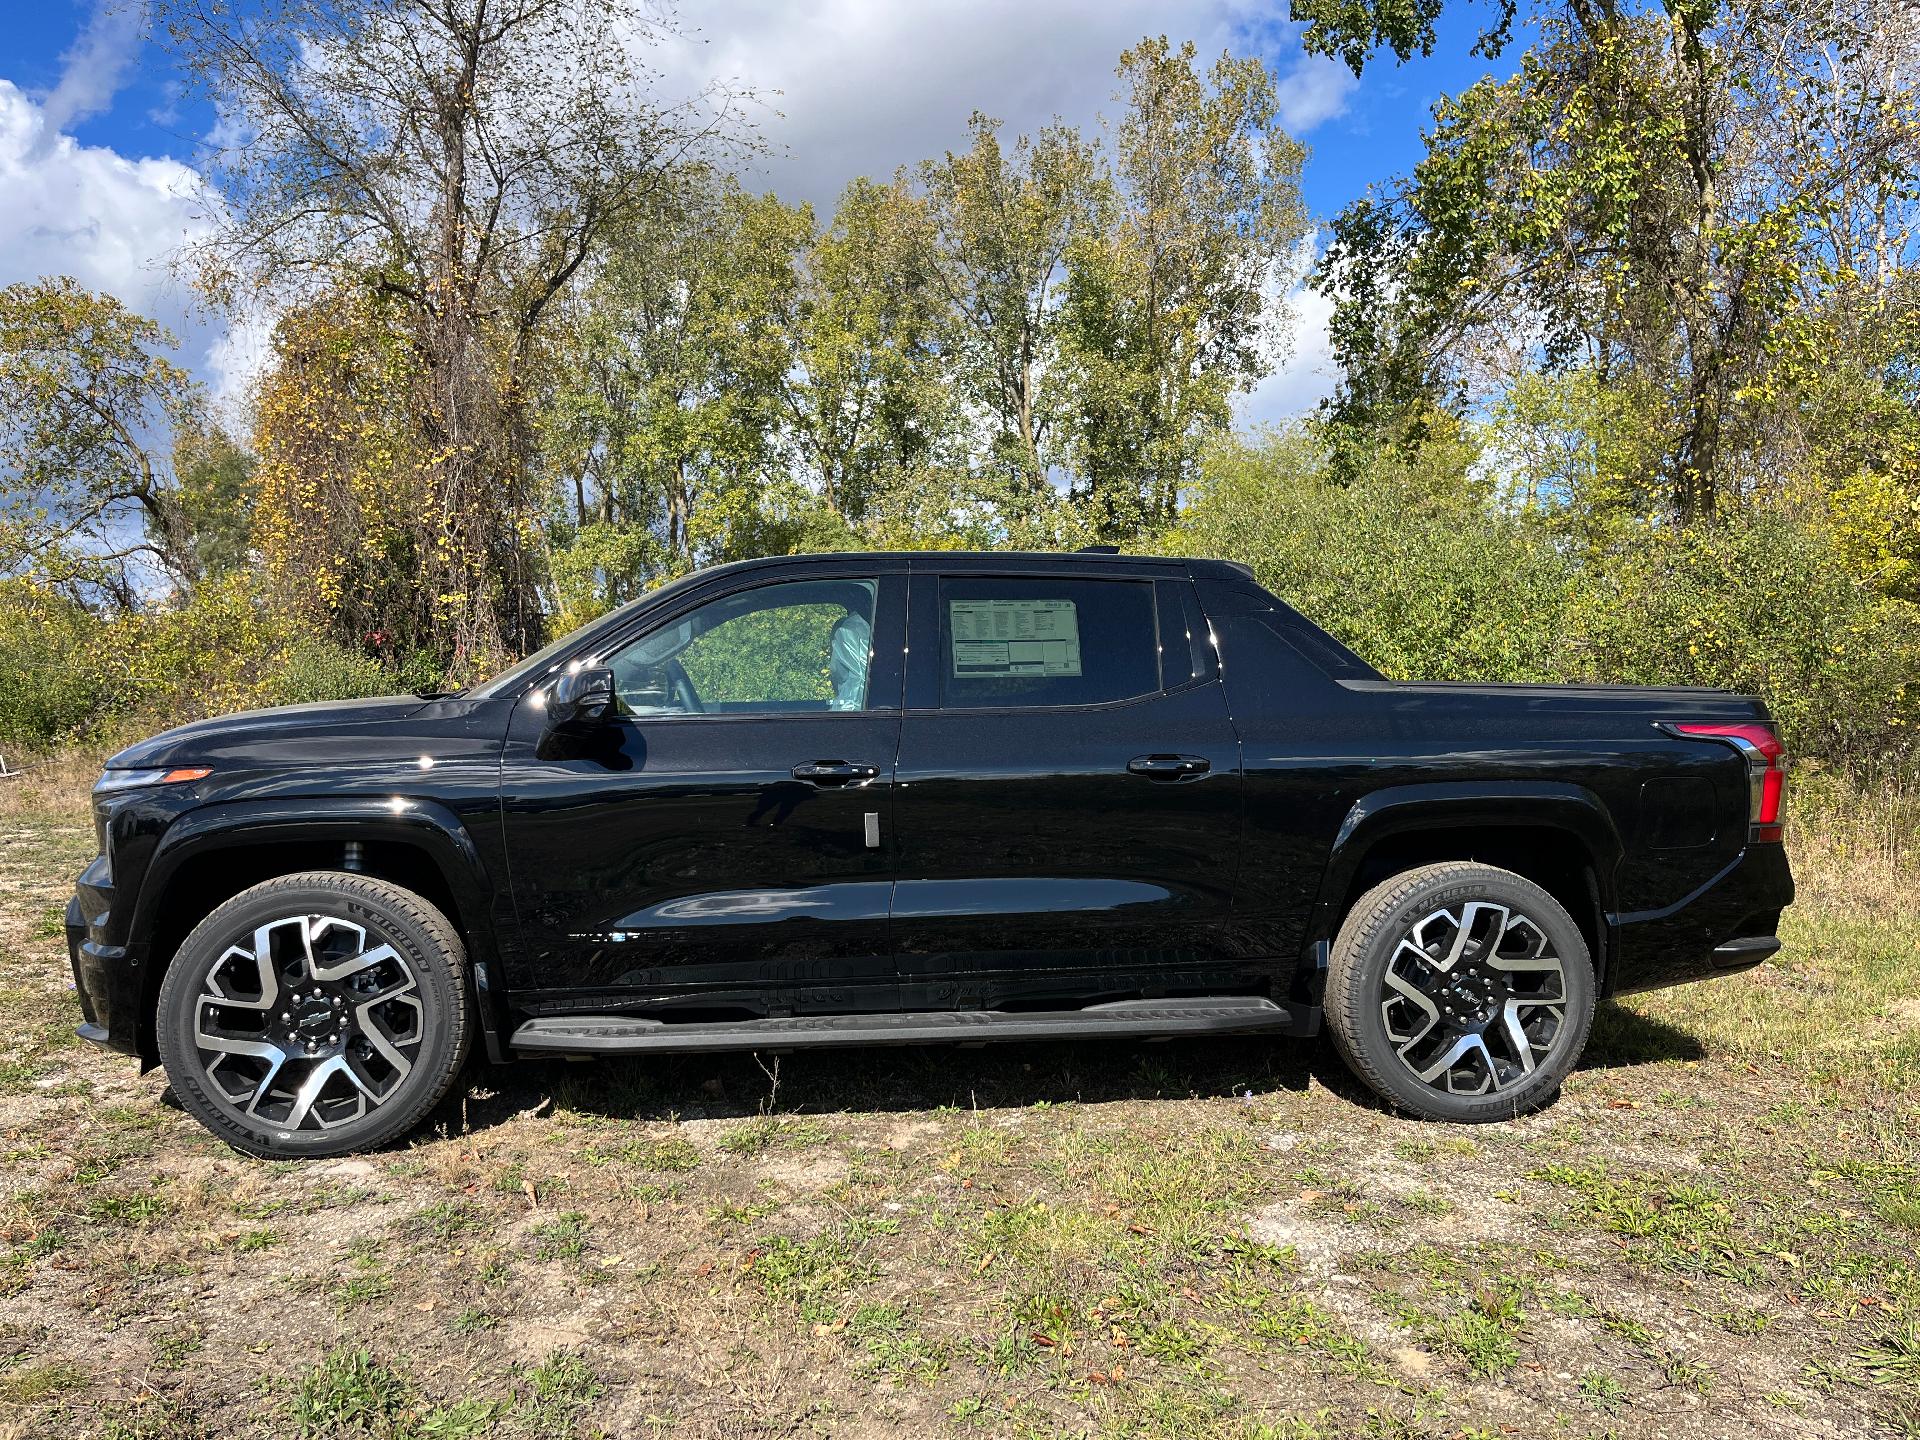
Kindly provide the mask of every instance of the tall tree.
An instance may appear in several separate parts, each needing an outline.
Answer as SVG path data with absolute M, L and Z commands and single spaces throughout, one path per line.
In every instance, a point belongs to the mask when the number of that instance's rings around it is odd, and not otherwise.
M 951 477 L 958 467 L 952 453 L 959 429 L 958 405 L 948 385 L 943 343 L 948 297 L 937 263 L 928 208 L 902 177 L 887 185 L 861 178 L 846 188 L 830 226 L 811 244 L 796 334 L 798 362 L 786 386 L 795 447 L 827 507 L 854 527 L 901 499 L 904 487 L 922 488 L 935 476 Z
M 1144 40 L 1120 58 L 1125 108 L 1113 135 L 1114 222 L 1078 233 L 1069 249 L 1063 346 L 1073 377 L 1070 404 L 1076 493 L 1087 503 L 1100 534 L 1125 535 L 1170 522 L 1207 442 L 1231 422 L 1230 397 L 1270 372 L 1284 345 L 1282 291 L 1294 275 L 1308 227 L 1299 187 L 1304 150 L 1278 125 L 1275 83 L 1260 61 L 1223 55 L 1202 76 L 1192 43 L 1174 49 L 1164 37 Z
M 998 122 L 976 112 L 970 122 L 971 148 L 921 165 L 920 178 L 930 215 L 935 273 L 947 295 L 956 359 L 954 374 L 963 394 L 991 418 L 990 461 L 1015 506 L 1047 495 L 1057 412 L 1048 403 L 1047 386 L 1068 249 L 1075 236 L 1100 226 L 1107 199 L 1095 148 L 1074 129 L 1055 123 L 1034 139 L 1019 137 L 1009 149 L 1001 144 Z
M 195 415 L 200 397 L 191 377 L 163 353 L 176 343 L 161 326 L 106 295 L 87 291 L 69 277 L 53 277 L 0 288 L 0 477 L 0 577 L 35 576 L 82 598 L 132 608 L 159 588 L 191 584 L 201 570 L 191 523 L 166 457 L 167 435 Z
M 566 342 L 557 355 L 561 376 L 553 413 L 566 421 L 556 431 L 571 490 L 573 614 L 591 593 L 609 604 L 630 597 L 652 581 L 770 543 L 765 528 L 803 499 L 784 469 L 784 386 L 792 366 L 800 262 L 813 230 L 809 211 L 745 192 L 730 178 L 695 167 L 680 174 L 608 235 L 607 253 L 581 296 Z
M 219 576 L 243 569 L 250 557 L 253 504 L 253 457 L 217 421 L 203 415 L 174 435 L 172 463 L 196 565 L 202 576 Z
M 209 158 L 223 199 L 214 236 L 196 249 L 203 277 L 219 295 L 252 288 L 285 302 L 362 287 L 391 298 L 418 359 L 418 386 L 409 408 L 426 453 L 417 503 L 439 532 L 423 555 L 415 622 L 436 648 L 463 664 L 531 642 L 540 625 L 538 548 L 532 543 L 537 502 L 529 481 L 525 370 L 555 303 L 613 228 L 632 216 L 675 163 L 723 135 L 733 121 L 723 95 L 676 107 L 651 103 L 634 47 L 658 36 L 659 16 L 644 0 L 162 0 L 159 10 L 187 67 L 203 82 L 234 140 Z
M 1911 32 L 1912 17 L 1885 0 L 1628 4 L 1543 0 L 1528 17 L 1538 37 L 1509 80 L 1486 80 L 1438 104 L 1425 156 L 1410 178 L 1351 206 L 1338 218 L 1319 282 L 1336 298 L 1334 346 L 1348 373 L 1331 409 L 1348 452 L 1361 455 L 1388 439 L 1418 443 L 1424 409 L 1467 404 L 1489 374 L 1500 384 L 1519 367 L 1591 367 L 1603 384 L 1634 383 L 1663 410 L 1659 476 L 1673 511 L 1683 518 L 1711 516 L 1723 496 L 1766 483 L 1775 404 L 1796 380 L 1781 344 L 1809 293 L 1828 290 L 1843 248 L 1833 242 L 1842 217 L 1909 208 L 1919 132 L 1911 64 L 1887 64 L 1886 36 Z M 1435 6 L 1295 0 L 1312 48 L 1343 55 L 1358 69 L 1380 43 L 1402 56 L 1430 47 Z M 1519 12 L 1504 4 L 1480 46 L 1498 54 Z

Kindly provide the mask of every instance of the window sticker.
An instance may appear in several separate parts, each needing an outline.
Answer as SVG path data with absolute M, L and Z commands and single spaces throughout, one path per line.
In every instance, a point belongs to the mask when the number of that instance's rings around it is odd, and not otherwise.
M 949 603 L 954 678 L 998 678 L 1024 676 L 1080 676 L 1082 672 L 1076 605 L 1067 599 L 951 599 Z

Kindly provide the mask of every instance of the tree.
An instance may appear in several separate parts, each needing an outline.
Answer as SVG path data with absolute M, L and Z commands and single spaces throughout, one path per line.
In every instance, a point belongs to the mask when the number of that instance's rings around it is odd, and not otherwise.
M 857 179 L 843 193 L 831 224 L 810 246 L 796 333 L 797 365 L 786 388 L 794 445 L 825 506 L 855 528 L 920 496 L 931 484 L 940 500 L 956 499 L 955 477 L 965 470 L 958 403 L 947 382 L 944 336 L 947 295 L 938 266 L 928 207 L 901 177 L 889 184 Z
M 632 218 L 669 170 L 729 130 L 732 112 L 716 91 L 685 107 L 660 107 L 645 100 L 645 75 L 629 47 L 656 38 L 660 24 L 645 0 L 404 0 L 165 0 L 159 9 L 184 63 L 201 81 L 237 139 L 209 160 L 223 199 L 217 232 L 195 250 L 203 280 L 220 296 L 251 288 L 284 303 L 363 290 L 388 298 L 417 358 L 417 387 L 408 409 L 425 454 L 417 503 L 439 532 L 421 559 L 415 624 L 458 668 L 533 642 L 540 627 L 538 547 L 533 543 L 538 502 L 529 482 L 528 365 L 555 305 L 611 230 Z
M 792 367 L 800 261 L 813 231 L 810 212 L 743 191 L 731 178 L 689 168 L 607 236 L 605 256 L 584 291 L 557 359 L 553 434 L 571 493 L 572 561 L 570 576 L 569 615 L 581 614 L 589 592 L 600 605 L 630 598 L 657 578 L 748 553 L 773 542 L 766 526 L 784 522 L 810 498 L 783 471 L 785 386 Z
M 249 561 L 253 507 L 253 457 L 216 422 L 202 415 L 175 435 L 172 450 L 172 469 L 177 480 L 179 505 L 183 513 L 196 568 L 203 577 L 215 577 L 242 570 Z
M 1509 80 L 1487 79 L 1438 105 L 1425 156 L 1411 177 L 1341 214 L 1317 281 L 1338 301 L 1332 339 L 1348 374 L 1330 409 L 1347 454 L 1423 438 L 1419 417 L 1436 406 L 1460 409 L 1528 367 L 1590 367 L 1603 385 L 1631 383 L 1658 405 L 1663 436 L 1656 474 L 1679 518 L 1711 517 L 1722 498 L 1771 483 L 1767 451 L 1788 396 L 1807 375 L 1783 346 L 1794 315 L 1851 263 L 1837 238 L 1848 216 L 1910 214 L 1917 129 L 1912 66 L 1889 59 L 1890 36 L 1912 36 L 1913 18 L 1891 5 L 1850 6 L 1831 0 L 1626 5 L 1547 0 L 1530 17 L 1540 37 Z M 1343 55 L 1358 70 L 1379 43 L 1404 56 L 1431 46 L 1435 6 L 1296 0 L 1312 48 Z M 1480 45 L 1497 55 L 1518 13 L 1506 3 Z
M 164 460 L 166 433 L 194 415 L 200 397 L 189 375 L 161 352 L 176 343 L 159 324 L 64 276 L 0 288 L 0 471 L 9 481 L 0 505 L 0 577 L 35 576 L 79 599 L 103 599 L 128 610 L 161 587 L 189 585 L 201 571 L 192 526 L 173 475 Z
M 1202 78 L 1191 42 L 1176 50 L 1163 38 L 1144 40 L 1120 58 L 1126 108 L 1113 136 L 1113 223 L 1079 232 L 1070 247 L 1062 345 L 1070 381 L 1074 494 L 1090 508 L 1097 533 L 1122 537 L 1171 522 L 1207 443 L 1231 423 L 1230 396 L 1269 374 L 1284 345 L 1277 295 L 1293 275 L 1308 228 L 1299 186 L 1304 150 L 1278 126 L 1275 83 L 1260 61 L 1222 55 Z
M 955 350 L 954 378 L 965 397 L 991 417 L 989 464 L 1005 482 L 1016 507 L 1047 496 L 1057 410 L 1047 402 L 1048 370 L 1056 348 L 1054 332 L 1067 251 L 1075 236 L 1102 225 L 1106 194 L 1094 149 L 1074 129 L 1055 123 L 1033 140 L 1020 136 L 1009 154 L 999 141 L 999 122 L 977 112 L 970 118 L 971 148 L 922 165 L 920 175 L 930 218 L 933 270 L 946 294 Z
M 421 357 L 407 336 L 404 300 L 350 285 L 342 291 L 291 307 L 274 328 L 272 361 L 256 392 L 251 547 L 261 558 L 263 589 L 276 614 L 357 653 L 436 656 L 443 664 L 441 616 L 420 590 L 448 537 L 437 512 L 422 505 L 435 459 L 415 421 L 413 406 L 421 385 Z

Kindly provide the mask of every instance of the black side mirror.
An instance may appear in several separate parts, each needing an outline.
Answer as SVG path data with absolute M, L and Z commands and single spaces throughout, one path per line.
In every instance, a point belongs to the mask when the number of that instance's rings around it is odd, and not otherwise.
M 616 693 L 613 672 L 605 667 L 583 669 L 562 674 L 547 691 L 547 732 L 582 736 L 600 726 L 616 712 Z

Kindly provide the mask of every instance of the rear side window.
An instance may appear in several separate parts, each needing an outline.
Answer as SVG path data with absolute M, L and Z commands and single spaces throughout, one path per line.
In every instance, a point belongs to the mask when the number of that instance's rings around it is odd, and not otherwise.
M 939 593 L 941 704 L 948 708 L 1087 705 L 1121 700 L 1155 692 L 1161 687 L 1153 590 L 1149 582 L 1060 579 L 1036 576 L 1016 579 L 952 577 L 941 580 Z

